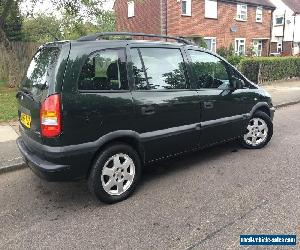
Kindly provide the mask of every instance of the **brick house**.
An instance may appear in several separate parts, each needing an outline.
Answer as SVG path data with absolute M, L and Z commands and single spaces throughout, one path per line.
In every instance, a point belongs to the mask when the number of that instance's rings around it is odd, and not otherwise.
M 273 23 L 271 45 L 271 53 L 274 54 L 292 55 L 296 55 L 300 53 L 300 0 L 269 0 L 277 7 L 273 14 Z
M 116 15 L 117 31 L 125 31 L 151 33 L 175 36 L 180 36 L 188 38 L 198 42 L 203 38 L 208 48 L 215 52 L 217 48 L 233 46 L 236 54 L 254 53 L 259 56 L 269 54 L 272 22 L 272 13 L 275 9 L 274 5 L 267 0 L 142 0 L 137 0 L 133 1 L 129 0 L 115 0 L 114 8 Z

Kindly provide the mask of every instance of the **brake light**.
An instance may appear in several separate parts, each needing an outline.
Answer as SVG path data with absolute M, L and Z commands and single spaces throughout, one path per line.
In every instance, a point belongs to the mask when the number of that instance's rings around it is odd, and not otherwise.
M 46 98 L 41 107 L 40 112 L 41 134 L 45 137 L 54 137 L 58 136 L 61 132 L 61 99 L 59 94 L 55 94 Z

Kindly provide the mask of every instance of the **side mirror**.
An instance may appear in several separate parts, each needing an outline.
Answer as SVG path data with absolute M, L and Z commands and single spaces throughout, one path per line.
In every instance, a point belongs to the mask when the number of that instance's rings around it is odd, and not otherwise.
M 233 90 L 238 89 L 239 89 L 243 88 L 244 84 L 244 81 L 241 79 L 234 77 L 233 76 L 232 83 L 232 88 Z

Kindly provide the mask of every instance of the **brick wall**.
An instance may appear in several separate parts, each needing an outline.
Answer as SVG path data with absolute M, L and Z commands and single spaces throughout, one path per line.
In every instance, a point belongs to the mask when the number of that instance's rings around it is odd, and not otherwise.
M 166 34 L 165 25 L 165 1 L 166 1 L 168 13 L 167 22 L 167 31 L 168 35 L 181 36 L 190 36 L 213 37 L 217 37 L 217 48 L 224 47 L 229 47 L 231 43 L 234 45 L 235 38 L 246 38 L 246 47 L 250 47 L 253 38 L 270 38 L 270 30 L 272 11 L 268 9 L 263 8 L 263 23 L 256 23 L 256 7 L 248 5 L 248 17 L 246 22 L 238 21 L 235 20 L 236 14 L 236 4 L 218 1 L 218 19 L 209 19 L 204 17 L 205 4 L 205 0 L 192 0 L 192 16 L 181 16 L 181 2 L 176 0 L 153 0 L 135 1 L 135 17 L 131 18 L 127 18 L 127 0 L 117 0 L 115 4 L 115 9 L 117 16 L 117 31 L 129 31 L 162 34 Z M 265 40 L 263 44 L 263 55 L 267 55 L 269 51 L 269 40 Z M 237 27 L 237 32 L 231 32 L 231 26 Z
M 127 0 L 116 0 L 114 8 L 116 15 L 116 19 L 117 31 L 124 31 L 139 32 L 157 34 L 161 34 L 161 0 L 135 0 L 135 16 L 128 19 L 128 11 Z
M 181 8 L 180 4 L 173 0 L 168 0 L 168 5 L 170 6 L 168 14 L 168 21 L 169 19 L 168 28 L 169 34 L 174 35 L 200 35 L 204 37 L 217 37 L 217 48 L 224 46 L 228 47 L 232 42 L 234 46 L 234 38 L 246 38 L 246 47 L 250 45 L 253 38 L 270 38 L 270 29 L 272 13 L 271 10 L 263 9 L 263 23 L 256 23 L 256 7 L 248 6 L 248 17 L 246 22 L 238 21 L 235 20 L 236 14 L 236 4 L 227 3 L 218 1 L 218 19 L 209 19 L 204 17 L 205 4 L 205 0 L 192 1 L 192 17 L 181 16 Z M 233 25 L 237 28 L 237 32 L 233 32 L 230 30 Z M 267 50 L 268 44 L 263 47 Z

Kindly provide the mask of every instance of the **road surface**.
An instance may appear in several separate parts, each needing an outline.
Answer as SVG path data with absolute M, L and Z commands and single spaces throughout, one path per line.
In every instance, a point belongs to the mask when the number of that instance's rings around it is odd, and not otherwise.
M 81 249 L 86 248 L 105 249 L 239 249 L 239 234 L 296 234 L 300 236 L 300 104 L 278 110 L 275 115 L 274 126 L 274 137 L 266 148 L 259 150 L 245 150 L 235 143 L 229 143 L 169 161 L 162 162 L 145 171 L 142 182 L 136 193 L 126 201 L 113 205 L 105 205 L 95 200 L 89 193 L 85 182 L 71 183 L 48 183 L 38 178 L 28 168 L 0 175 L 0 249 L 34 249 L 38 248 L 61 249 Z

